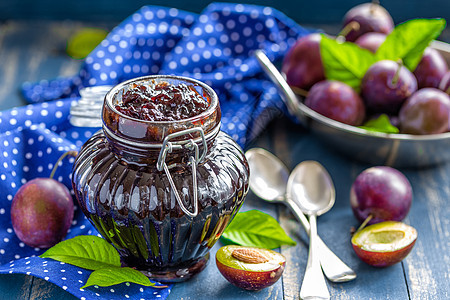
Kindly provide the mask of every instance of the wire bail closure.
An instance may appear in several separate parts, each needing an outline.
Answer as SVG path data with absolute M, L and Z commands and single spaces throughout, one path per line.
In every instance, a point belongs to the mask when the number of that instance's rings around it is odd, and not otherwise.
M 169 181 L 169 183 L 175 195 L 177 201 L 182 211 L 190 217 L 194 217 L 198 215 L 198 198 L 197 175 L 197 164 L 206 157 L 207 149 L 207 144 L 203 129 L 200 127 L 195 127 L 170 134 L 165 137 L 158 157 L 157 166 L 158 171 L 164 171 Z M 177 190 L 174 182 L 169 170 L 169 167 L 166 162 L 167 154 L 172 152 L 174 150 L 178 150 L 183 149 L 194 150 L 194 156 L 189 156 L 189 162 L 192 168 L 193 186 L 193 202 L 194 211 L 190 212 L 184 205 L 180 196 Z M 199 145 L 192 139 L 170 142 L 170 140 L 181 136 L 198 132 L 200 135 L 203 147 L 203 151 L 201 157 L 199 154 Z

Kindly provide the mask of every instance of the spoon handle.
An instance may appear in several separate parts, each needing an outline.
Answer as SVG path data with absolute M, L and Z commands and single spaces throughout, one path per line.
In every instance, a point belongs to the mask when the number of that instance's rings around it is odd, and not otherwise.
M 317 243 L 317 248 L 319 255 L 322 269 L 328 279 L 333 282 L 345 282 L 353 280 L 357 277 L 355 272 L 349 267 L 330 250 L 322 240 L 318 236 Z
M 316 215 L 312 214 L 309 219 L 310 227 L 310 238 L 308 260 L 307 265 L 302 284 L 300 292 L 300 299 L 330 299 L 330 296 L 324 276 L 321 269 L 319 258 L 319 253 L 317 247 L 317 240 L 318 236 L 317 234 Z
M 344 282 L 352 280 L 356 278 L 356 273 L 349 267 L 331 251 L 321 239 L 318 235 L 317 238 L 317 248 L 322 269 L 328 279 L 333 282 Z M 288 197 L 286 197 L 286 202 L 289 207 L 296 217 L 300 222 L 303 226 L 307 234 L 309 235 L 310 229 L 310 225 L 308 220 L 299 207 L 297 203 Z

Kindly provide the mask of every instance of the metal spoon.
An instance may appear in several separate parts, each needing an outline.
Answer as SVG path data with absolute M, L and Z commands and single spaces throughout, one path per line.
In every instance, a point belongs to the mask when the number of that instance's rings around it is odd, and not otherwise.
M 300 292 L 300 299 L 329 299 L 330 295 L 322 272 L 320 266 L 320 256 L 317 244 L 318 237 L 317 232 L 317 216 L 327 212 L 334 205 L 335 193 L 334 186 L 328 173 L 321 164 L 315 161 L 304 161 L 294 169 L 289 178 L 287 188 L 287 196 L 298 203 L 302 211 L 309 216 L 310 230 L 310 237 L 308 261 Z
M 278 158 L 262 148 L 252 148 L 245 153 L 250 167 L 251 173 L 249 185 L 253 192 L 260 198 L 265 201 L 274 203 L 278 202 L 287 205 L 298 220 L 303 226 L 306 232 L 309 234 L 310 228 L 310 224 L 296 202 L 291 199 L 286 197 L 286 188 L 289 176 L 289 172 L 287 168 Z M 356 273 L 351 269 L 332 252 L 319 237 L 318 240 L 318 248 L 320 252 L 320 259 L 322 268 L 327 278 L 333 282 L 344 282 L 352 280 L 356 278 Z

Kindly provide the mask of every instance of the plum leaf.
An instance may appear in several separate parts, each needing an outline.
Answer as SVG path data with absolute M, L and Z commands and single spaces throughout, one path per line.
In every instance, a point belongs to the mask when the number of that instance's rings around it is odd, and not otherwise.
M 71 37 L 68 41 L 66 51 L 68 55 L 75 59 L 83 59 L 97 47 L 100 42 L 106 38 L 108 32 L 102 29 L 98 28 L 83 28 L 78 32 Z
M 387 36 L 385 41 L 381 44 L 376 53 L 377 60 L 386 60 L 384 59 L 395 60 L 402 59 L 404 64 L 410 71 L 414 71 L 421 59 L 425 48 L 428 47 L 431 41 L 438 37 L 445 27 L 446 23 L 444 19 L 438 19 L 414 19 L 397 25 L 391 33 Z
M 348 42 L 340 42 L 325 35 L 322 35 L 320 46 L 321 57 L 324 66 L 325 76 L 328 80 L 336 80 L 346 83 L 357 91 L 359 91 L 361 80 L 364 75 L 371 65 L 376 62 L 375 54 L 368 50 L 361 48 L 355 44 Z
M 250 210 L 250 211 L 238 213 L 234 218 L 222 235 L 222 241 L 227 244 L 233 243 L 243 246 L 249 246 L 272 249 L 280 247 L 282 245 L 296 245 L 296 242 L 289 237 L 278 223 L 276 219 L 267 214 L 257 210 Z
M 371 131 L 389 133 L 399 133 L 399 129 L 393 125 L 391 123 L 388 116 L 385 114 L 381 114 L 378 118 L 367 121 L 363 126 L 359 126 L 359 129 L 360 128 Z
M 79 236 L 60 242 L 39 256 L 42 258 L 49 258 L 77 266 L 83 268 L 91 270 L 97 270 L 106 267 L 120 267 L 121 265 L 119 254 L 114 247 L 105 240 L 99 237 L 93 236 Z
M 86 283 L 82 288 L 85 288 L 91 286 L 96 285 L 104 287 L 108 286 L 115 285 L 126 282 L 130 282 L 145 286 L 155 286 L 155 283 L 150 281 L 148 277 L 136 270 L 128 267 L 112 267 L 103 268 L 92 272 L 88 279 Z
M 146 286 L 153 286 L 156 288 L 163 288 L 168 287 L 163 285 L 155 286 L 154 282 L 150 281 L 144 274 L 134 269 L 126 267 L 121 267 L 120 256 L 116 249 L 105 240 L 96 236 L 85 236 L 81 235 L 61 242 L 49 249 L 40 256 L 42 258 L 49 258 L 93 271 L 90 275 L 86 283 L 82 288 L 88 287 L 93 285 L 104 286 L 109 286 L 119 284 L 125 282 L 130 282 Z

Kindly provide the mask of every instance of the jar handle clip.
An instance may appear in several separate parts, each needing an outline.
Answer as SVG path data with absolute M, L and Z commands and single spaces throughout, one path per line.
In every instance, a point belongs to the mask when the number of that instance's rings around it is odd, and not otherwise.
M 187 215 L 191 217 L 194 217 L 198 215 L 198 199 L 197 176 L 197 164 L 206 156 L 207 150 L 207 145 L 203 129 L 199 127 L 189 129 L 170 134 L 164 139 L 157 163 L 157 167 L 158 171 L 164 171 L 168 179 L 170 185 L 175 195 L 175 197 L 182 211 Z M 173 180 L 166 162 L 167 154 L 172 152 L 173 149 L 181 149 L 186 148 L 194 151 L 194 156 L 190 156 L 189 160 L 192 166 L 193 200 L 194 211 L 190 212 L 184 205 Z M 191 134 L 197 132 L 199 133 L 202 140 L 203 150 L 201 157 L 199 154 L 199 148 L 193 139 L 170 142 L 171 139 L 185 135 Z

